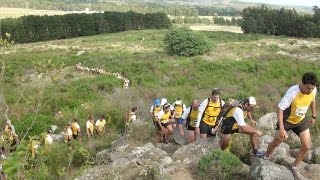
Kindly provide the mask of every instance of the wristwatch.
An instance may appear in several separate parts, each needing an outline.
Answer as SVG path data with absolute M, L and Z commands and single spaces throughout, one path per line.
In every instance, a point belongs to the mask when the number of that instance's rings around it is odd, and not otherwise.
M 316 119 L 316 116 L 312 116 L 314 115 L 310 116 L 314 119 Z

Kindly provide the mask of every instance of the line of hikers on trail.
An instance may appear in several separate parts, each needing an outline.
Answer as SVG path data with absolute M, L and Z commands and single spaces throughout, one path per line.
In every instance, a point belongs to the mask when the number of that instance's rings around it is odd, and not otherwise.
M 155 99 L 150 111 L 157 133 L 157 138 L 159 143 L 168 143 L 170 138 L 172 139 L 173 128 L 178 124 L 179 130 L 179 134 L 184 137 L 183 125 L 186 125 L 188 132 L 188 143 L 194 142 L 199 134 L 201 138 L 207 138 L 207 136 L 214 136 L 218 133 L 220 137 L 220 148 L 224 150 L 228 149 L 233 133 L 241 133 L 249 135 L 252 148 L 252 153 L 253 157 L 260 157 L 268 160 L 275 148 L 288 138 L 287 132 L 291 130 L 300 138 L 301 146 L 298 154 L 294 162 L 291 166 L 291 171 L 296 178 L 299 178 L 298 166 L 310 148 L 311 141 L 309 127 L 315 123 L 316 117 L 316 103 L 315 99 L 319 83 L 315 74 L 311 72 L 303 74 L 301 83 L 290 87 L 278 105 L 277 114 L 278 122 L 274 139 L 269 145 L 266 152 L 258 152 L 258 138 L 264 134 L 255 128 L 257 123 L 253 119 L 251 114 L 257 106 L 256 98 L 251 96 L 243 100 L 239 101 L 234 99 L 230 99 L 226 102 L 221 99 L 220 90 L 216 88 L 212 90 L 211 96 L 205 99 L 201 103 L 195 98 L 187 109 L 180 98 L 177 98 L 174 104 L 169 104 L 165 98 L 161 99 Z M 311 108 L 311 117 L 305 116 L 310 106 Z M 249 119 L 250 125 L 244 121 L 247 117 Z

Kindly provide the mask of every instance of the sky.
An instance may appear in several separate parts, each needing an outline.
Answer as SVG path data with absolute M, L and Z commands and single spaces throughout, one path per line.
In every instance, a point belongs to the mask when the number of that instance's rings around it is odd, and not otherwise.
M 318 5 L 316 6 L 320 7 L 320 0 L 239 0 L 241 1 L 254 2 L 270 4 L 283 5 L 295 5 L 306 6 L 313 7 L 314 5 Z

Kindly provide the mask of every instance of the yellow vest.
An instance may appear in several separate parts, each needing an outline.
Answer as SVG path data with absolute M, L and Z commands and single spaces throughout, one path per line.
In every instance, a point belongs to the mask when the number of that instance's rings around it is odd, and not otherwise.
M 215 125 L 217 117 L 220 113 L 221 111 L 221 107 L 220 100 L 217 102 L 212 102 L 210 98 L 210 101 L 204 113 L 203 120 L 203 121 L 209 125 L 213 126 L 214 125 Z
M 181 118 L 183 111 L 183 104 L 179 105 L 175 105 L 175 118 Z
M 233 115 L 233 114 L 237 107 L 233 107 L 226 115 L 226 119 L 229 118 L 234 118 Z M 232 127 L 232 130 L 238 129 L 239 127 L 237 121 L 236 123 L 236 119 L 235 122 Z M 244 111 L 244 120 L 247 116 L 247 111 Z
M 198 116 L 199 110 L 194 110 L 192 109 L 191 113 L 189 114 L 189 118 L 188 116 L 190 122 L 189 125 L 193 127 L 196 127 L 197 120 Z
M 89 126 L 90 134 L 93 134 L 94 127 L 94 123 L 91 122 L 91 121 L 87 121 L 89 122 Z
M 308 108 L 313 100 L 315 96 L 313 92 L 308 95 L 301 92 L 299 92 L 296 96 L 291 103 L 291 108 L 289 118 L 288 116 L 287 122 L 294 124 L 297 124 L 302 121 L 305 117 L 306 111 L 307 113 Z
M 160 105 L 159 107 L 156 107 L 154 106 L 153 114 L 157 117 L 157 116 L 161 110 L 161 109 Z M 153 119 L 156 121 L 156 118 Z
M 162 121 L 160 122 L 164 124 L 168 122 L 169 122 L 170 117 L 171 113 L 170 111 L 168 112 L 163 114 L 160 121 Z
M 97 130 L 98 132 L 102 132 L 104 129 L 104 127 L 106 124 L 105 120 L 100 121 L 102 120 L 98 120 L 99 122 L 98 123 Z
M 78 134 L 78 129 L 76 125 L 78 123 L 73 122 L 71 125 L 71 129 L 73 134 L 76 135 Z

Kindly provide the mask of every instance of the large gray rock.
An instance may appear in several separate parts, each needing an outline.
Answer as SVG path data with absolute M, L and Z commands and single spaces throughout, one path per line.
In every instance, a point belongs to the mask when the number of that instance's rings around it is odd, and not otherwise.
M 53 140 L 53 142 L 63 142 L 65 135 L 65 134 L 66 133 L 62 132 L 59 134 L 52 134 L 51 136 Z
M 179 149 L 173 154 L 172 158 L 174 161 L 179 160 L 185 164 L 190 166 L 197 167 L 200 159 L 203 155 L 211 151 L 211 150 L 219 148 L 219 146 L 215 143 L 210 142 L 210 143 L 206 140 L 202 140 L 199 144 L 193 143 L 187 144 L 189 145 L 184 146 Z
M 318 164 L 312 164 L 304 166 L 304 168 L 300 168 L 299 172 L 306 178 L 310 180 L 319 180 L 320 178 L 320 165 Z
M 303 161 L 307 162 L 311 162 L 313 155 L 313 151 L 311 150 L 309 150 L 305 156 L 303 160 Z M 296 157 L 298 155 L 299 149 L 291 149 L 290 152 L 293 157 Z
M 266 160 L 260 159 L 254 159 L 250 169 L 250 175 L 253 180 L 294 180 L 294 178 L 291 172 L 284 166 L 278 165 Z
M 180 145 L 175 145 L 171 143 L 166 144 L 162 143 L 157 143 L 157 148 L 161 149 L 171 155 L 175 153 L 174 152 L 180 148 Z
M 277 122 L 277 113 L 273 112 L 271 113 L 269 113 L 265 115 L 259 119 L 258 119 L 257 123 L 257 127 L 260 129 L 268 130 L 266 131 L 269 132 L 274 132 L 276 128 Z
M 313 154 L 313 159 L 316 163 L 320 164 L 320 147 L 316 147 L 318 148 L 314 149 Z
M 289 156 L 289 149 L 290 149 L 289 145 L 284 142 L 277 147 L 276 147 L 271 156 L 271 158 L 275 160 L 279 160 L 283 159 L 287 156 Z M 273 137 L 269 135 L 265 135 L 261 137 L 260 137 L 258 141 L 259 145 L 259 151 L 266 151 L 268 146 L 271 141 L 272 143 Z

